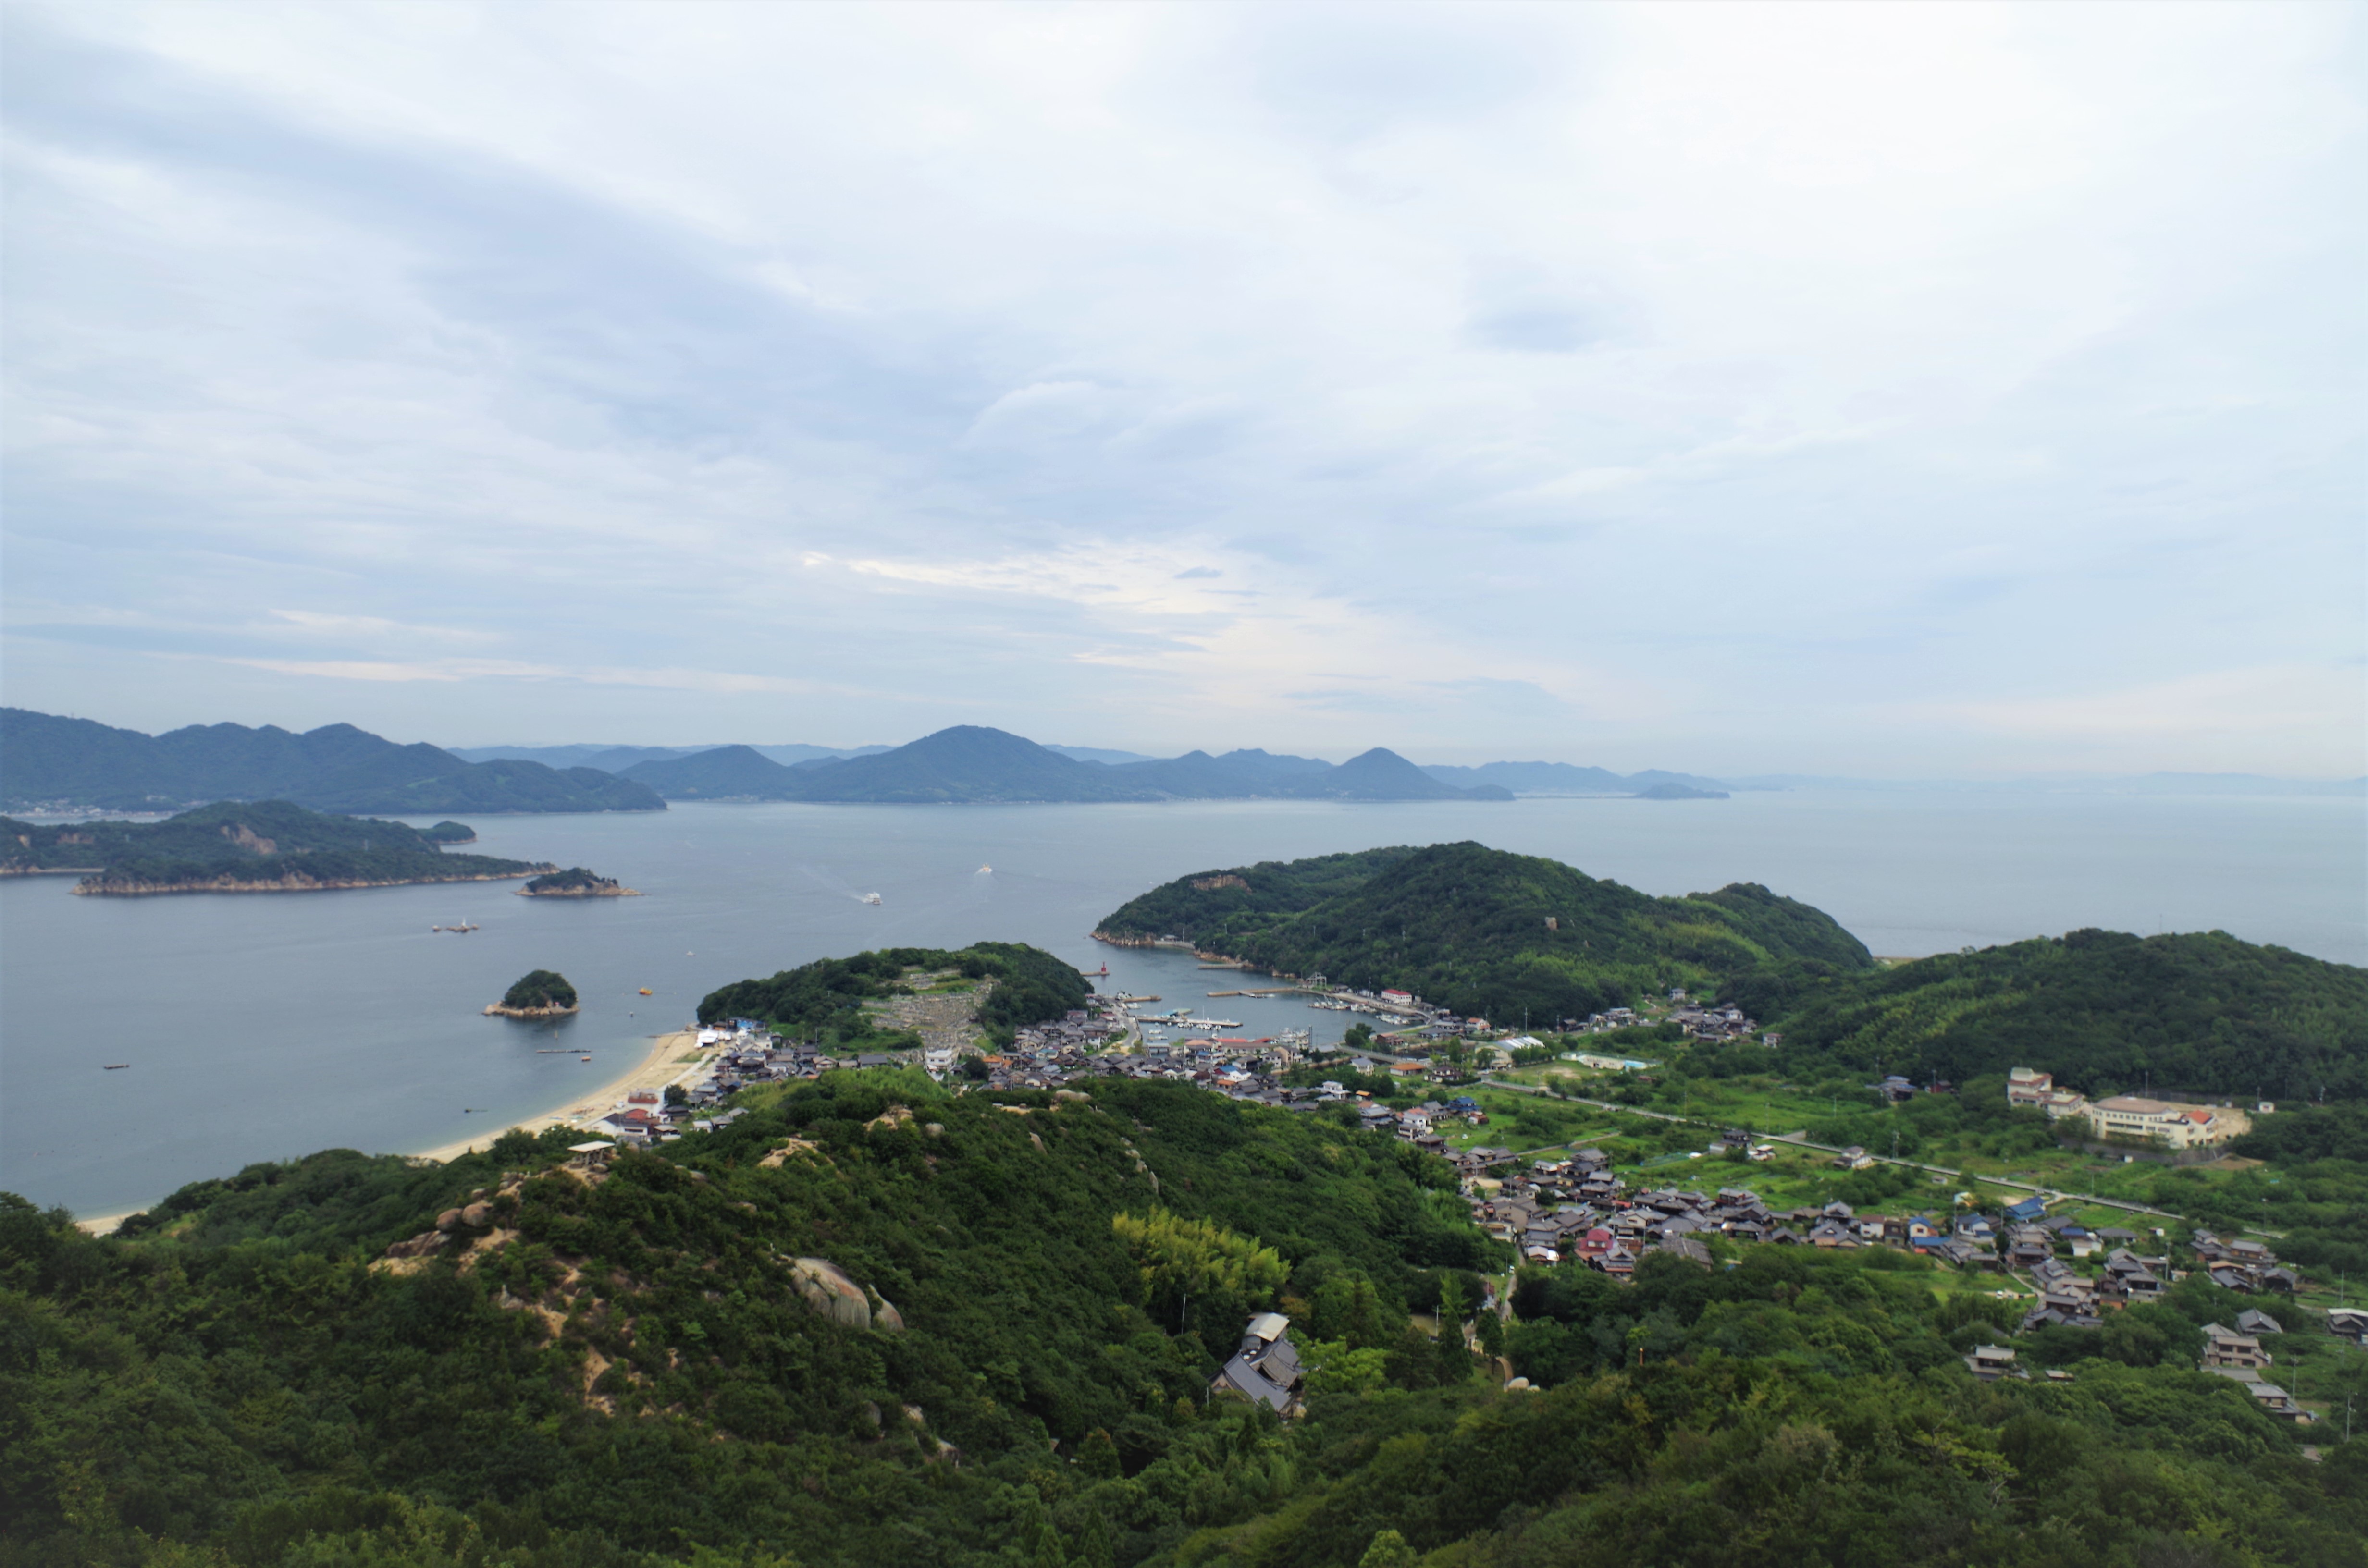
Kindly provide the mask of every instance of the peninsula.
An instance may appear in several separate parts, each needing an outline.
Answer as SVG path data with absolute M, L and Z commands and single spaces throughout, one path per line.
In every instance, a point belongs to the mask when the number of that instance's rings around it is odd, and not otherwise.
M 1173 940 L 1282 976 L 1326 975 L 1332 984 L 1421 994 L 1459 1013 L 1551 1026 L 1674 987 L 1710 994 L 1770 966 L 1814 964 L 1831 974 L 1873 971 L 1866 948 L 1824 912 L 1748 882 L 1681 897 L 1655 897 L 1557 862 L 1468 843 L 1402 846 L 1192 873 L 1148 892 L 1104 917 L 1094 936 L 1122 946 Z
M 400 823 L 330 815 L 277 801 L 216 803 L 154 823 L 97 821 L 63 824 L 35 824 L 0 816 L 0 876 L 81 874 L 74 893 L 109 895 L 190 892 L 306 892 L 420 883 L 505 880 L 556 870 L 553 865 L 444 852 L 430 835 Z

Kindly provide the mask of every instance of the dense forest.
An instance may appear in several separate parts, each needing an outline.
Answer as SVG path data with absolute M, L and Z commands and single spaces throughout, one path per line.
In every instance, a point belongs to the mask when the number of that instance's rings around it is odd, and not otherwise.
M 2088 930 L 1959 954 L 1939 955 L 1876 972 L 1843 973 L 1796 965 L 1739 974 L 1723 994 L 1764 1019 L 1782 1019 L 1781 1058 L 1788 1073 L 1815 1075 L 1827 1064 L 1954 1081 L 2030 1065 L 2092 1096 L 2138 1090 L 2288 1101 L 2368 1096 L 2368 971 L 2214 933 L 2148 937 Z
M 1258 931 L 1334 897 L 1351 892 L 1417 853 L 1413 846 L 1393 846 L 1196 873 L 1167 882 L 1133 900 L 1102 920 L 1096 935 L 1118 941 L 1141 941 L 1172 937 L 1205 947 L 1224 933 Z
M 1087 1568 L 1161 1564 L 2368 1564 L 2368 1442 L 2331 1446 L 2316 1464 L 2233 1383 L 2191 1370 L 2194 1324 L 2222 1304 L 2188 1291 L 2102 1334 L 2024 1346 L 2073 1381 L 1977 1384 L 1958 1357 L 2005 1334 L 2003 1303 L 1949 1293 L 1921 1258 L 1722 1246 L 1728 1267 L 1651 1256 L 1630 1285 L 1571 1266 L 1520 1274 L 1510 1324 L 1477 1316 L 1475 1335 L 1538 1387 L 1508 1392 L 1461 1335 L 1422 1327 L 1469 1314 L 1504 1255 L 1471 1227 L 1444 1165 L 1390 1139 L 1167 1083 L 1095 1082 L 1088 1098 L 948 1094 L 916 1073 L 830 1074 L 714 1131 L 586 1173 L 564 1164 L 569 1134 L 516 1135 L 446 1166 L 333 1152 L 188 1187 L 101 1241 L 11 1198 L 0 1210 L 0 1563 L 509 1568 L 907 1564 Z M 1248 1311 L 1285 1311 L 1311 1372 L 1306 1419 L 1288 1423 L 1205 1392 Z M 443 1212 L 460 1239 L 424 1256 L 386 1257 Z
M 488 857 L 443 852 L 439 837 L 400 823 L 321 813 L 281 800 L 208 805 L 155 823 L 106 821 L 36 825 L 0 816 L 0 873 L 23 874 L 51 869 L 98 868 L 79 885 L 81 891 L 105 892 L 256 884 L 321 885 L 450 881 L 531 875 L 549 867 Z
M 296 734 L 274 726 L 193 725 L 158 736 L 8 707 L 0 710 L 0 801 L 14 810 L 54 805 L 127 810 L 168 809 L 199 801 L 284 799 L 325 811 L 399 813 L 665 810 L 664 800 L 644 786 L 586 767 L 555 769 L 527 760 L 471 763 L 427 744 L 401 745 L 344 723 Z
M 539 876 L 527 882 L 521 891 L 527 894 L 540 896 L 599 896 L 630 894 L 633 890 L 624 889 L 617 879 L 602 877 L 586 868 L 571 867 L 564 869 Z
M 1546 1027 L 1677 985 L 1702 991 L 1761 969 L 1812 964 L 1836 973 L 1873 968 L 1866 948 L 1822 912 L 1750 883 L 1679 898 L 1655 898 L 1552 860 L 1462 843 L 1194 873 L 1132 902 L 1103 920 L 1101 932 L 1124 940 L 1174 934 L 1280 973 L 1324 973 L 1335 985 L 1403 987 L 1463 1013 Z
M 859 1045 L 879 1032 L 864 1004 L 905 993 L 904 976 L 910 971 L 942 971 L 970 982 L 991 981 L 976 1016 L 992 1038 L 1008 1043 L 1019 1027 L 1056 1018 L 1083 1006 L 1092 988 L 1073 966 L 1025 944 L 981 942 L 961 950 L 893 949 L 818 960 L 767 978 L 739 981 L 712 992 L 700 1002 L 697 1016 L 703 1024 L 734 1017 L 753 1017 L 798 1039 L 841 1046 Z
M 578 1006 L 578 995 L 575 987 L 564 976 L 552 971 L 538 969 L 527 973 L 510 986 L 502 999 L 501 1006 L 512 1009 L 571 1009 Z

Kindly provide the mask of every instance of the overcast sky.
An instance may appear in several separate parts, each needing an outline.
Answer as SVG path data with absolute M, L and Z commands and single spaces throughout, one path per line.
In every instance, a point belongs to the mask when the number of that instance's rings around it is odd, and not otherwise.
M 349 721 L 407 742 L 896 743 L 957 722 L 1150 753 L 1253 744 L 1337 757 L 1378 743 L 1429 762 L 1535 757 L 1609 766 L 1914 775 L 2176 768 L 2352 776 L 2368 767 L 2368 518 L 2363 517 L 2363 12 L 2356 6 L 1524 6 L 108 5 L 6 8 L 6 700 L 131 726 Z

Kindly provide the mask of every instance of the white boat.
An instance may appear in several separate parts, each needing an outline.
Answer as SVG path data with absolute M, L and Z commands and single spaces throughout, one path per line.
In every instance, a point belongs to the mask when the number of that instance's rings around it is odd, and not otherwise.
M 876 892 L 862 895 L 861 902 L 866 904 L 877 906 L 882 904 L 883 901 L 882 895 Z

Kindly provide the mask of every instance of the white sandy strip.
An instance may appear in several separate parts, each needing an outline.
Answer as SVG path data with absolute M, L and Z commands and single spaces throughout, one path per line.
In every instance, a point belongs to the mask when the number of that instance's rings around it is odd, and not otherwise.
M 696 1050 L 696 1032 L 677 1031 L 656 1037 L 648 1054 L 635 1068 L 614 1081 L 574 1099 L 567 1107 L 438 1146 L 416 1152 L 411 1157 L 442 1164 L 491 1143 L 511 1129 L 538 1134 L 552 1127 L 580 1125 L 613 1110 L 634 1089 L 648 1088 L 662 1092 L 666 1085 L 692 1077 L 701 1070 L 701 1065 L 679 1060 Z M 76 1225 L 92 1235 L 105 1235 L 114 1231 L 134 1210 L 77 1219 Z

